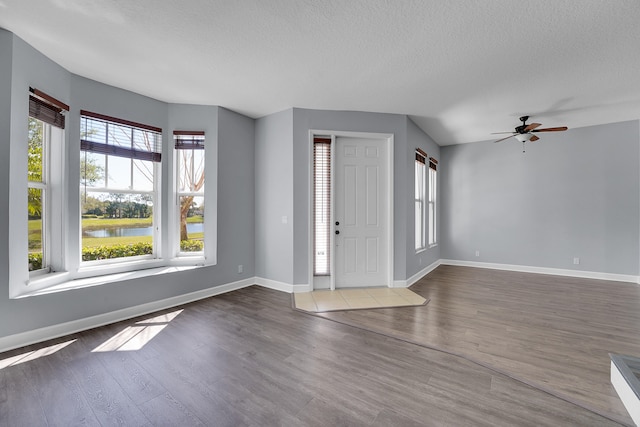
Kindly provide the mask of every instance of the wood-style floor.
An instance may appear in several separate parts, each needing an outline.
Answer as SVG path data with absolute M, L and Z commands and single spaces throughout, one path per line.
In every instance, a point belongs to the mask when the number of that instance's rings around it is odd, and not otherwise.
M 157 426 L 301 426 L 611 426 L 620 424 L 463 358 L 363 329 L 366 325 L 351 326 L 291 309 L 291 295 L 254 286 L 141 318 L 106 326 L 53 341 L 0 354 L 0 426 L 150 425 Z M 628 340 L 634 320 L 622 313 L 631 308 L 639 291 L 629 285 L 609 283 L 610 290 L 629 297 L 613 306 L 600 307 L 599 282 L 561 282 L 555 291 L 540 283 L 554 281 L 546 276 L 525 276 L 529 284 L 509 287 L 519 280 L 517 275 L 441 266 L 412 289 L 432 300 L 427 306 L 357 312 L 369 323 L 382 322 L 376 327 L 431 339 L 440 346 L 457 343 L 461 336 L 468 336 L 464 345 L 485 351 L 494 347 L 501 351 L 515 344 L 512 355 L 520 355 L 530 364 L 539 342 L 555 343 L 565 334 L 555 331 L 553 322 L 542 319 L 531 325 L 530 344 L 516 333 L 527 321 L 530 305 L 550 317 L 566 314 L 569 324 L 560 331 L 576 328 L 585 331 L 584 340 L 598 338 L 609 351 L 618 351 L 618 340 Z M 601 360 L 599 351 L 574 356 L 579 366 Z M 584 326 L 576 317 L 580 305 L 594 311 Z M 579 367 L 565 375 L 567 384 L 579 380 L 584 368 Z M 570 342 L 558 346 L 556 357 L 565 357 Z M 558 298 L 572 294 L 572 304 L 563 308 Z M 579 384 L 590 383 L 589 375 L 597 375 L 599 368 L 593 367 Z M 620 313 L 613 318 L 605 318 L 599 311 Z M 616 331 L 608 340 L 601 336 L 611 329 Z M 335 312 L 326 317 L 348 314 Z M 466 315 L 469 324 L 461 326 Z
M 610 353 L 640 356 L 640 287 L 636 284 L 451 266 L 441 266 L 411 287 L 414 292 L 430 300 L 428 306 L 407 309 L 324 313 L 321 316 L 422 345 L 450 352 L 495 369 L 622 423 L 634 425 L 610 382 Z

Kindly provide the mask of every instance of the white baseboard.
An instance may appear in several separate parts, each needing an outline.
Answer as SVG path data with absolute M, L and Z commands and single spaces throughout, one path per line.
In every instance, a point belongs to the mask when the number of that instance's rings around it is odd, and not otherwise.
M 310 285 L 308 284 L 297 284 L 293 285 L 293 292 L 296 293 L 311 292 L 312 290 Z
M 463 266 L 499 270 L 532 273 L 554 275 L 581 278 L 614 281 L 635 283 L 639 283 L 639 276 L 597 272 L 564 269 L 540 267 L 492 263 L 443 259 L 442 259 L 438 262 L 442 265 Z
M 417 273 L 405 280 L 394 280 L 392 287 L 397 288 L 407 288 L 409 287 L 431 272 L 441 264 L 441 260 L 437 260 Z
M 258 277 L 254 277 L 255 284 L 271 289 L 288 293 L 294 293 L 294 285 L 289 283 L 282 282 L 264 278 Z
M 2 352 L 40 342 L 121 321 L 192 302 L 202 299 L 250 286 L 256 284 L 255 278 L 250 278 L 186 294 L 110 312 L 77 320 L 49 326 L 0 338 L 0 352 Z

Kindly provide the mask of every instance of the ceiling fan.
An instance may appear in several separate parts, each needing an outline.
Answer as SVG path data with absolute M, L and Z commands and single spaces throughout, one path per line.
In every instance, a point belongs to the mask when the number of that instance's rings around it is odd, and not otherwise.
M 540 139 L 538 136 L 533 134 L 539 132 L 548 132 L 565 131 L 568 129 L 566 126 L 560 127 L 545 128 L 539 129 L 537 128 L 542 125 L 538 123 L 525 124 L 529 117 L 529 116 L 523 116 L 518 119 L 523 123 L 516 127 L 514 132 L 503 132 L 491 133 L 494 134 L 504 134 L 509 133 L 511 135 L 493 142 L 500 142 L 512 137 L 515 137 L 519 141 L 523 143 L 536 141 Z

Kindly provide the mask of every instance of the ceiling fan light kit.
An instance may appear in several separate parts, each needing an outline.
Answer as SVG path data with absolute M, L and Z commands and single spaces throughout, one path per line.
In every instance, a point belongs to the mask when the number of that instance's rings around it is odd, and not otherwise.
M 529 134 L 519 134 L 515 135 L 515 137 L 517 140 L 523 143 L 529 141 L 533 135 Z
M 514 132 L 498 132 L 493 134 L 499 134 L 512 133 L 508 136 L 493 142 L 502 142 L 514 136 L 519 142 L 523 143 L 523 153 L 524 151 L 524 143 L 538 141 L 540 138 L 532 133 L 541 132 L 550 132 L 565 131 L 568 129 L 566 126 L 560 127 L 547 128 L 537 129 L 542 124 L 538 123 L 525 124 L 529 117 L 529 116 L 520 116 L 521 125 L 515 127 Z

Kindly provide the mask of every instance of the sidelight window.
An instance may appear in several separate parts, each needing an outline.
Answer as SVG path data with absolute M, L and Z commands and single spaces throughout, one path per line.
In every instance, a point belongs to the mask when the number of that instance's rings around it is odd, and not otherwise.
M 314 276 L 327 276 L 331 274 L 330 270 L 331 204 L 331 138 L 314 138 L 313 151 L 313 159 L 314 169 L 313 174 L 314 210 L 313 215 L 314 251 L 313 256 Z

